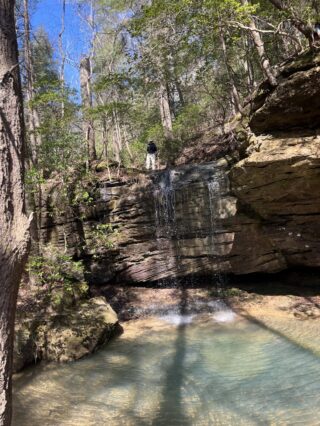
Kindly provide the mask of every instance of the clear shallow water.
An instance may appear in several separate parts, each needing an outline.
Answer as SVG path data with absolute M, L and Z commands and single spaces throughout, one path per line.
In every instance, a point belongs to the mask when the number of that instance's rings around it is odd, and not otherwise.
M 312 353 L 254 324 L 234 318 L 224 321 L 215 320 L 212 315 L 195 315 L 191 321 L 177 318 L 152 318 L 134 321 L 127 325 L 124 335 L 91 357 L 72 364 L 56 366 L 39 366 L 26 371 L 15 379 L 14 426 L 62 425 L 213 425 L 320 425 L 320 359 Z

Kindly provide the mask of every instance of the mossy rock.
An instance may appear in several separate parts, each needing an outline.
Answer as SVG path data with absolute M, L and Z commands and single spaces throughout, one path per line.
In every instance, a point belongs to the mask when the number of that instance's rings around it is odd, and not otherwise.
M 66 308 L 60 313 L 52 311 L 42 315 L 19 320 L 16 322 L 14 357 L 14 372 L 20 371 L 21 369 L 35 361 L 42 360 L 60 362 L 66 362 L 79 359 L 93 352 L 102 345 L 109 341 L 114 336 L 122 332 L 116 313 L 106 301 L 104 297 L 98 297 L 80 302 L 76 305 Z
M 37 331 L 37 338 L 38 348 L 41 348 L 41 358 L 48 361 L 65 362 L 79 359 L 93 352 L 100 346 L 110 340 L 113 336 L 121 331 L 117 316 L 109 304 L 108 305 L 103 297 L 97 297 L 85 302 L 73 309 L 64 310 L 63 314 L 53 316 L 45 325 L 39 327 Z

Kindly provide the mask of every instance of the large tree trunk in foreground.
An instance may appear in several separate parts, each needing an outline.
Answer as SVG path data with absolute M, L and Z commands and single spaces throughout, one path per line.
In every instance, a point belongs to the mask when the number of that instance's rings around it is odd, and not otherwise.
M 88 160 L 90 164 L 97 159 L 96 153 L 95 142 L 95 137 L 93 121 L 88 115 L 88 111 L 92 106 L 91 77 L 91 65 L 89 57 L 84 57 L 80 63 L 80 79 L 81 91 L 82 103 L 85 111 L 84 112 L 83 125 L 84 135 L 86 140 L 88 153 Z
M 14 16 L 14 0 L 0 0 L 0 278 L 0 425 L 9 425 L 11 420 L 11 376 L 14 323 L 16 300 L 19 283 L 29 247 L 29 225 L 25 213 L 23 179 L 23 115 L 20 80 L 19 76 L 16 38 Z

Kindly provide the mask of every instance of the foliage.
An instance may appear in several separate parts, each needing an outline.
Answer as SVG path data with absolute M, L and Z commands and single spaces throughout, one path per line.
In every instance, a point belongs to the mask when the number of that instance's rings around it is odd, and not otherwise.
M 108 223 L 104 224 L 100 223 L 94 227 L 87 233 L 86 237 L 87 243 L 86 248 L 89 253 L 95 258 L 99 258 L 100 254 L 108 249 L 111 249 L 115 247 L 116 238 L 119 232 L 119 228 L 115 229 L 112 224 Z
M 92 205 L 95 200 L 97 196 L 97 178 L 95 174 L 90 171 L 86 171 L 76 179 L 73 185 L 68 184 L 69 192 L 70 192 L 69 197 L 69 201 L 72 206 L 82 205 L 86 205 L 88 206 Z
M 76 92 L 61 82 L 57 70 L 57 65 L 54 59 L 54 52 L 47 34 L 42 27 L 37 31 L 32 47 L 34 74 L 34 99 L 27 105 L 38 111 L 40 122 L 37 126 L 36 132 L 40 137 L 41 143 L 38 149 L 38 160 L 36 165 L 33 165 L 40 177 L 50 177 L 54 171 L 64 175 L 70 165 L 80 164 L 85 158 L 85 148 L 80 130 L 79 115 L 79 108 L 75 101 Z
M 275 69 L 277 65 L 308 46 L 307 36 L 312 34 L 312 25 L 320 16 L 319 2 L 312 0 L 284 0 L 280 2 L 269 0 L 134 0 L 130 2 L 110 0 L 75 0 L 74 13 L 80 13 L 86 29 L 90 47 L 88 54 L 92 60 L 92 74 L 90 81 L 93 98 L 93 106 L 84 108 L 78 105 L 77 94 L 66 85 L 59 74 L 55 51 L 44 29 L 38 28 L 32 46 L 35 80 L 34 84 L 35 94 L 31 106 L 39 112 L 40 122 L 37 131 L 41 137 L 37 167 L 39 179 L 50 177 L 54 172 L 65 173 L 70 166 L 85 164 L 87 155 L 82 126 L 84 120 L 93 119 L 98 157 L 116 162 L 126 167 L 143 167 L 146 141 L 153 138 L 158 145 L 162 164 L 173 161 L 188 140 L 207 127 L 220 125 L 241 109 L 233 98 L 236 91 L 240 105 L 266 74 L 253 37 L 252 24 L 260 35 L 264 57 L 269 59 L 271 68 Z M 169 112 L 166 118 L 163 112 L 164 103 Z
M 30 256 L 27 267 L 28 272 L 35 278 L 38 285 L 47 289 L 47 302 L 55 309 L 61 309 L 66 306 L 74 303 L 80 298 L 86 296 L 88 290 L 88 286 L 84 279 L 84 267 L 81 261 L 75 261 L 70 255 L 60 252 L 56 249 L 49 247 L 46 251 L 46 255 Z

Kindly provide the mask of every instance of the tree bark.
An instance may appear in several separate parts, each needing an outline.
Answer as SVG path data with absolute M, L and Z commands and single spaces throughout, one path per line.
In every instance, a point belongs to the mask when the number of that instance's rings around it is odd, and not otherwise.
M 102 120 L 102 140 L 103 148 L 102 157 L 104 160 L 108 160 L 108 133 L 107 122 L 105 117 L 103 117 Z
M 179 98 L 180 104 L 182 106 L 186 105 L 185 104 L 184 97 L 179 80 L 176 77 L 175 82 L 175 86 L 177 90 Z
M 80 63 L 80 84 L 81 88 L 82 104 L 84 108 L 85 112 L 83 119 L 83 129 L 85 138 L 87 145 L 88 160 L 90 164 L 97 159 L 96 153 L 95 142 L 95 137 L 93 121 L 91 118 L 86 117 L 88 111 L 92 106 L 91 77 L 91 65 L 89 57 L 84 57 Z
M 116 108 L 114 108 L 112 112 L 113 119 L 114 133 L 114 147 L 116 161 L 119 165 L 121 162 L 121 153 L 123 148 L 121 132 L 118 116 Z
M 231 68 L 229 64 L 228 55 L 225 39 L 225 36 L 222 29 L 220 31 L 220 38 L 222 49 L 223 54 L 223 58 L 225 63 L 227 74 L 230 86 L 230 94 L 232 110 L 231 112 L 234 114 L 242 111 L 240 97 L 239 93 L 235 84 L 233 73 Z
M 172 117 L 170 108 L 169 97 L 168 93 L 167 86 L 165 83 L 161 82 L 160 84 L 159 95 L 159 104 L 160 108 L 161 120 L 164 131 L 165 137 L 168 139 L 172 139 L 173 135 L 172 132 L 173 128 L 172 123 Z
M 247 77 L 247 84 L 248 92 L 250 93 L 255 89 L 256 85 L 256 83 L 254 77 L 254 70 L 251 59 L 250 52 L 250 43 L 251 41 L 247 33 L 246 35 L 245 33 L 244 38 L 245 55 L 244 62 L 244 67 Z
M 264 42 L 263 41 L 261 35 L 257 30 L 255 22 L 253 17 L 250 17 L 249 26 L 251 29 L 251 35 L 259 57 L 261 67 L 263 72 L 267 78 L 271 86 L 277 86 L 277 81 L 275 75 L 270 64 L 270 62 L 265 50 Z M 243 5 L 247 5 L 249 4 L 248 0 L 241 0 Z
M 9 426 L 11 421 L 11 381 L 13 338 L 15 311 L 17 294 L 22 271 L 26 260 L 29 248 L 29 223 L 25 214 L 25 209 L 23 179 L 24 140 L 23 129 L 23 112 L 20 79 L 19 75 L 17 42 L 15 30 L 14 11 L 15 2 L 11 0 L 0 0 L 0 274 L 1 278 L 0 285 L 0 425 Z

